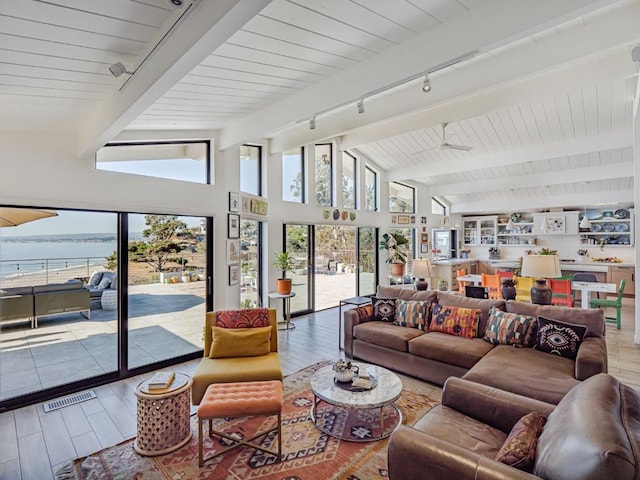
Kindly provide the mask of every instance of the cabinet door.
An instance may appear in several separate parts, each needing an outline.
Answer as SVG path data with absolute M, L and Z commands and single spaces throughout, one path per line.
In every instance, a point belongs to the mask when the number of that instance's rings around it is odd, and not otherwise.
M 634 297 L 635 295 L 635 267 L 618 267 L 612 266 L 610 268 L 609 283 L 615 283 L 617 286 L 624 277 L 625 280 L 625 286 L 624 295 Z

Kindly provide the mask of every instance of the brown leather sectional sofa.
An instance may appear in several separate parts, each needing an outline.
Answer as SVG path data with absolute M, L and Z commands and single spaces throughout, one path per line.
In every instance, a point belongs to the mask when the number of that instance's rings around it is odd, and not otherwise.
M 579 382 L 599 373 L 607 371 L 607 352 L 605 340 L 605 323 L 603 311 L 598 309 L 583 309 L 553 306 L 542 306 L 512 301 L 474 299 L 451 293 L 432 291 L 418 291 L 393 287 L 380 286 L 377 293 L 378 297 L 436 302 L 446 305 L 480 309 L 482 313 L 477 338 L 471 339 L 399 326 L 387 322 L 373 321 L 371 315 L 363 315 L 363 309 L 354 309 L 344 312 L 345 352 L 347 356 L 380 365 L 442 386 L 449 377 L 458 377 L 556 405 Z M 483 340 L 491 305 L 512 313 L 544 316 L 565 322 L 588 326 L 587 334 L 578 351 L 576 361 L 529 348 L 516 348 L 512 346 L 493 345 Z

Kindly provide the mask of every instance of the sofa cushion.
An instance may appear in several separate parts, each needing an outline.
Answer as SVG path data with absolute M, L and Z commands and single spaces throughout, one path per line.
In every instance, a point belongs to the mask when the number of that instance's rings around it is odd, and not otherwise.
M 413 428 L 449 443 L 483 456 L 493 459 L 506 439 L 507 434 L 482 422 L 446 406 L 439 405 L 433 408 L 416 423 Z
M 531 347 L 535 336 L 537 320 L 532 316 L 505 312 L 494 307 L 490 308 L 490 317 L 485 331 L 484 340 L 494 345 L 511 345 L 519 347 Z
M 102 280 L 103 272 L 101 271 L 94 271 L 91 275 L 87 285 L 94 287 L 97 287 L 100 282 L 101 278 Z
M 438 303 L 445 305 L 453 306 L 476 309 L 479 309 L 481 313 L 480 320 L 478 326 L 479 335 L 481 338 L 484 334 L 489 316 L 489 309 L 493 306 L 505 311 L 506 302 L 501 299 L 478 299 L 467 297 L 460 295 L 443 292 L 439 292 L 438 297 Z
M 538 443 L 534 474 L 544 478 L 571 480 L 624 479 L 638 478 L 638 453 L 640 449 L 640 395 L 632 389 L 622 384 L 612 376 L 600 373 L 582 382 L 568 393 L 549 416 Z
M 429 326 L 429 331 L 439 332 L 469 338 L 476 338 L 478 326 L 481 313 L 479 309 L 458 307 L 440 304 L 433 304 L 431 320 Z
M 435 332 L 431 332 L 415 338 L 409 341 L 408 350 L 411 354 L 418 356 L 469 369 L 475 365 L 481 358 L 494 348 L 493 345 L 476 338 L 472 339 Z
M 499 345 L 495 347 L 464 375 L 464 379 L 501 389 L 556 405 L 571 388 L 580 382 L 574 378 L 575 364 L 573 360 L 553 355 L 530 348 L 514 348 L 510 346 Z
M 396 316 L 393 323 L 396 325 L 413 328 L 426 331 L 428 322 L 429 306 L 429 302 L 406 300 L 399 300 L 396 301 Z
M 378 321 L 394 322 L 396 315 L 396 299 L 390 298 L 380 298 L 373 296 L 372 299 L 373 316 L 373 320 Z
M 384 322 L 371 321 L 356 325 L 353 329 L 353 336 L 358 339 L 368 343 L 404 352 L 408 352 L 408 341 L 419 336 L 424 335 L 423 331 L 413 328 L 403 328 Z
M 255 309 L 223 310 L 216 312 L 215 317 L 215 326 L 225 328 L 246 328 L 265 327 L 270 325 L 269 310 L 266 308 L 257 308 Z
M 579 348 L 586 333 L 587 327 L 579 325 L 571 324 L 539 316 L 538 319 L 538 330 L 534 349 L 535 348 L 541 351 L 561 356 L 566 358 L 575 359 Z
M 514 467 L 524 471 L 531 472 L 534 464 L 538 440 L 546 420 L 546 416 L 538 412 L 532 412 L 522 417 L 514 426 L 500 449 L 495 459 L 500 462 Z
M 559 321 L 573 324 L 584 325 L 587 329 L 586 337 L 594 336 L 601 337 L 605 335 L 606 327 L 603 309 L 586 309 L 548 305 L 538 308 L 538 316 L 542 316 L 548 318 L 552 318 Z
M 433 290 L 425 290 L 421 291 L 399 287 L 384 286 L 380 285 L 377 288 L 377 292 L 376 296 L 382 298 L 393 298 L 405 300 L 411 300 L 433 302 L 437 300 L 438 296 L 438 292 Z
M 97 286 L 98 289 L 102 290 L 106 289 L 110 286 L 111 282 L 111 278 L 107 277 L 103 277 L 100 281 Z

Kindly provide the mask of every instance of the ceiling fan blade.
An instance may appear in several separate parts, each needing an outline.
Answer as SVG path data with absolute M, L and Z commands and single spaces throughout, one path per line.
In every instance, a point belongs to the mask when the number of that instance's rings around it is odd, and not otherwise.
M 440 149 L 443 150 L 452 150 L 469 151 L 473 149 L 473 147 L 469 146 L 446 143 L 447 142 L 440 144 Z

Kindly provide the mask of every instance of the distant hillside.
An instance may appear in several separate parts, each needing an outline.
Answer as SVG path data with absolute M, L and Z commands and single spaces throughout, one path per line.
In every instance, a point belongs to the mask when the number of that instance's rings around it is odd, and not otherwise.
M 80 233 L 78 234 L 61 234 L 41 235 L 19 236 L 1 236 L 0 241 L 5 242 L 18 242 L 22 243 L 29 242 L 106 242 L 115 242 L 117 238 L 115 234 L 105 233 Z M 137 241 L 143 239 L 141 232 L 130 233 L 130 238 Z

